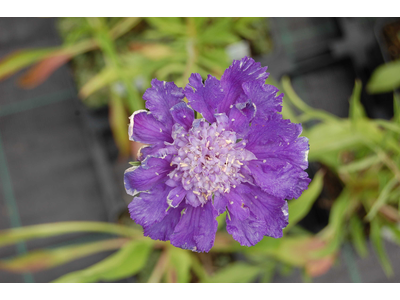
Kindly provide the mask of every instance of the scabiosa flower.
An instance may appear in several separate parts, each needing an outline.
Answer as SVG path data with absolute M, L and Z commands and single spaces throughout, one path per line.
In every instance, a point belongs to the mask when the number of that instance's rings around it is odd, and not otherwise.
M 241 245 L 250 246 L 255 245 L 265 236 L 277 238 L 282 237 L 282 229 L 288 225 L 288 207 L 285 199 L 298 198 L 311 181 L 304 170 L 308 167 L 308 139 L 300 136 L 302 126 L 283 119 L 280 113 L 283 94 L 277 95 L 278 88 L 264 83 L 269 73 L 251 58 L 246 57 L 241 60 L 234 61 L 219 80 L 210 75 L 203 84 L 200 74 L 192 74 L 185 89 L 179 88 L 172 82 L 162 82 L 154 79 L 143 97 L 149 110 L 136 111 L 130 118 L 129 139 L 147 144 L 137 153 L 142 165 L 126 170 L 124 180 L 127 193 L 135 197 L 129 205 L 130 217 L 144 228 L 144 235 L 156 240 L 169 240 L 174 246 L 200 252 L 207 252 L 212 248 L 217 230 L 217 216 L 227 210 L 226 229 Z M 195 119 L 195 110 L 203 115 L 203 119 Z M 183 101 L 186 96 L 188 103 Z

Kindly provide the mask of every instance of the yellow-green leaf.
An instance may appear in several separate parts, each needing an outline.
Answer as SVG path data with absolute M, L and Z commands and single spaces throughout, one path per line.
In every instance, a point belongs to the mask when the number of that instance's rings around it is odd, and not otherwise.
M 20 241 L 29 240 L 37 238 L 43 238 L 75 232 L 101 232 L 114 234 L 122 236 L 131 237 L 142 238 L 143 236 L 139 230 L 125 226 L 103 222 L 92 222 L 84 221 L 82 222 L 60 222 L 29 226 L 0 231 L 0 247 L 20 242 Z
M 21 273 L 26 272 L 34 272 L 52 268 L 83 257 L 105 251 L 113 250 L 119 248 L 129 240 L 125 238 L 118 238 L 120 239 L 115 239 L 100 241 L 78 245 L 69 246 L 52 249 L 45 249 L 35 250 L 21 256 L 7 260 L 0 261 L 0 270 L 4 270 Z
M 367 90 L 371 93 L 380 93 L 392 91 L 400 86 L 400 60 L 396 60 L 379 66 L 373 73 L 367 85 Z
M 377 254 L 381 264 L 384 271 L 387 276 L 391 276 L 393 275 L 393 271 L 391 265 L 391 264 L 387 256 L 384 246 L 381 235 L 380 223 L 378 219 L 375 219 L 371 221 L 371 229 L 370 233 L 371 241 Z
M 320 194 L 322 190 L 323 186 L 323 177 L 324 175 L 322 170 L 317 172 L 309 186 L 298 199 L 292 200 L 288 202 L 289 210 L 289 222 L 288 226 L 284 230 L 286 231 L 293 226 L 303 218 L 308 212 L 313 204 Z
M 191 254 L 186 250 L 174 247 L 169 247 L 169 254 L 170 258 L 169 263 L 169 268 L 173 278 L 172 282 L 185 283 L 190 282 L 190 270 L 192 263 Z
M 206 282 L 213 283 L 246 283 L 254 281 L 261 271 L 259 267 L 246 264 L 242 262 L 237 262 L 229 265 L 218 271 L 215 275 L 210 277 L 206 279 Z
M 126 244 L 117 252 L 105 259 L 84 270 L 73 272 L 65 275 L 55 280 L 54 282 L 61 282 L 80 283 L 87 282 L 110 281 L 115 281 L 132 276 L 140 271 L 145 266 L 149 254 L 152 248 L 152 242 L 148 239 L 143 241 L 132 241 Z

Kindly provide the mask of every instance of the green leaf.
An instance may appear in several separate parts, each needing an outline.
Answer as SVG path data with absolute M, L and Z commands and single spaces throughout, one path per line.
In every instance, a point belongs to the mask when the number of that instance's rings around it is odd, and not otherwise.
M 233 26 L 231 18 L 219 18 L 214 20 L 214 22 L 209 26 L 208 26 L 203 30 L 198 33 L 199 37 L 198 36 L 199 43 L 204 44 L 214 45 L 218 45 L 222 46 L 240 41 L 240 38 L 234 34 L 232 30 Z
M 88 282 L 109 281 L 115 281 L 132 276 L 140 271 L 145 266 L 149 254 L 152 248 L 152 243 L 148 240 L 144 241 L 132 241 L 123 246 L 119 251 L 111 255 L 107 258 L 86 269 L 67 274 L 53 281 L 59 283 L 63 282 L 78 283 Z
M 186 34 L 186 28 L 184 22 L 182 18 L 174 17 L 163 18 L 161 17 L 149 17 L 145 18 L 146 22 L 151 25 L 151 26 L 156 28 L 161 38 L 161 34 L 165 34 L 168 36 L 172 35 L 173 36 L 181 36 Z
M 380 223 L 379 219 L 375 219 L 371 221 L 371 231 L 370 233 L 371 241 L 377 254 L 383 269 L 388 277 L 393 275 L 393 271 L 391 265 L 391 264 L 387 256 L 381 236 Z
M 222 229 L 226 223 L 226 211 L 224 212 L 217 217 L 216 219 L 218 223 L 218 230 Z
M 287 100 L 289 100 L 292 104 L 306 115 L 311 119 L 315 119 L 324 121 L 329 122 L 333 122 L 335 123 L 340 120 L 338 117 L 323 110 L 313 108 L 305 103 L 295 92 L 291 84 L 289 76 L 284 76 L 281 81 L 282 86 Z
M 360 80 L 356 80 L 352 95 L 351 96 L 350 101 L 349 116 L 350 118 L 353 122 L 366 117 L 366 113 L 364 108 L 360 101 L 362 86 L 362 84 Z
M 131 149 L 130 144 L 128 137 L 128 126 L 127 126 L 129 118 L 127 112 L 125 108 L 122 100 L 116 92 L 112 90 L 111 95 L 111 100 L 109 103 L 110 112 L 109 113 L 109 119 L 112 132 L 115 142 L 119 150 L 120 155 L 128 157 Z
M 400 87 L 400 60 L 396 60 L 382 65 L 377 68 L 373 73 L 367 85 L 368 92 L 373 93 L 380 93 L 392 91 L 398 87 Z
M 325 229 L 323 233 L 324 238 L 329 242 L 324 249 L 320 250 L 316 255 L 320 257 L 333 253 L 339 249 L 340 245 L 344 238 L 343 234 L 345 221 L 348 213 L 351 206 L 350 204 L 351 200 L 356 200 L 351 197 L 349 189 L 345 187 L 339 196 L 334 202 L 329 216 L 329 224 Z
M 398 182 L 398 180 L 396 176 L 394 176 L 384 187 L 380 193 L 378 198 L 373 205 L 365 218 L 370 221 L 374 218 L 379 210 L 386 202 L 392 189 L 393 189 Z
M 393 122 L 397 124 L 398 125 L 400 125 L 400 94 L 396 93 L 394 93 L 393 98 L 394 115 Z
M 114 25 L 110 31 L 110 34 L 113 39 L 115 39 L 123 35 L 128 32 L 138 24 L 139 24 L 141 18 L 135 17 L 129 17 L 125 18 L 122 18 L 118 23 Z
M 380 162 L 382 160 L 376 155 L 371 155 L 373 156 L 368 156 L 363 158 L 360 160 L 354 161 L 348 164 L 339 167 L 338 170 L 339 173 L 346 172 L 357 172 L 368 168 Z
M 43 48 L 41 49 L 21 50 L 13 53 L 3 58 L 0 62 L 0 80 L 4 79 L 9 76 L 21 69 L 30 65 L 42 59 L 46 58 L 50 54 L 58 50 L 60 48 Z
M 79 92 L 79 96 L 84 99 L 88 97 L 100 89 L 118 80 L 119 77 L 117 72 L 115 68 L 111 67 L 106 67 L 103 69 L 93 77 L 85 83 Z
M 181 283 L 186 283 L 190 282 L 190 271 L 192 263 L 192 261 L 190 253 L 186 250 L 181 249 L 174 247 L 170 247 L 169 250 L 170 262 L 169 260 L 171 272 L 176 276 L 176 282 Z
M 387 129 L 400 134 L 400 121 L 398 124 L 394 122 L 396 117 L 395 115 L 394 118 L 393 123 L 392 121 L 382 120 L 384 119 L 379 119 L 373 120 L 374 123 L 383 127 L 386 129 Z
M 217 272 L 214 276 L 207 278 L 206 282 L 213 283 L 246 283 L 253 282 L 261 271 L 259 267 L 254 266 L 241 262 L 237 262 L 229 265 Z
M 357 215 L 353 215 L 350 219 L 349 226 L 350 232 L 352 239 L 353 244 L 356 250 L 360 257 L 366 257 L 368 253 L 368 251 L 365 234 L 364 233 L 364 225 L 361 220 Z
M 323 177 L 324 175 L 322 170 L 319 170 L 316 174 L 309 186 L 307 190 L 303 192 L 303 193 L 298 199 L 292 200 L 288 202 L 289 210 L 289 222 L 288 226 L 283 230 L 287 231 L 298 222 L 308 213 L 316 199 L 317 199 L 321 192 L 323 187 Z
M 326 155 L 332 153 L 337 154 L 341 151 L 350 149 L 354 150 L 363 145 L 363 138 L 352 129 L 351 124 L 349 120 L 344 120 L 333 124 L 327 123 L 321 123 L 314 126 L 309 130 L 307 132 L 307 136 L 309 140 L 310 147 L 309 158 L 310 161 L 315 161 L 317 160 L 324 161 Z
M 142 238 L 143 236 L 139 230 L 125 226 L 103 222 L 87 222 L 61 222 L 38 225 L 28 226 L 12 229 L 0 231 L 0 247 L 20 242 L 20 241 L 29 240 L 37 238 L 43 238 L 75 232 L 101 232 L 114 234 L 122 236 L 131 237 Z
M 140 166 L 141 164 L 141 162 L 139 161 L 133 161 L 128 163 L 131 165 L 134 166 Z
M 55 249 L 45 249 L 35 250 L 23 255 L 12 259 L 0 261 L 0 270 L 4 270 L 21 273 L 28 272 L 35 272 L 55 267 L 77 259 L 97 253 L 112 250 L 119 248 L 128 241 L 125 237 L 119 239 L 114 239 L 83 244 L 84 245 L 77 245 L 57 248 Z

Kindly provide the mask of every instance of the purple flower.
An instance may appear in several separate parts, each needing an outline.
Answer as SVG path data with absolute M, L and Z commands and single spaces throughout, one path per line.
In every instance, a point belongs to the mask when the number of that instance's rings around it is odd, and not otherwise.
M 278 88 L 264 83 L 268 75 L 263 67 L 250 58 L 246 57 L 239 61 L 234 61 L 219 80 L 210 75 L 203 84 L 200 74 L 192 74 L 185 89 L 179 88 L 172 82 L 162 82 L 154 79 L 143 97 L 149 110 L 136 111 L 130 118 L 129 138 L 149 145 L 139 149 L 140 166 L 126 170 L 124 180 L 127 193 L 135 197 L 129 205 L 130 217 L 143 227 L 145 236 L 164 241 L 169 240 L 174 246 L 200 252 L 207 252 L 212 248 L 217 230 L 217 216 L 227 210 L 226 229 L 241 245 L 250 246 L 255 245 L 265 236 L 277 238 L 282 237 L 282 229 L 288 225 L 288 207 L 285 199 L 298 198 L 311 181 L 304 170 L 308 167 L 308 139 L 300 136 L 302 125 L 291 123 L 280 115 L 283 93 L 277 96 Z M 195 119 L 194 109 L 203 115 L 203 119 Z M 182 100 L 186 97 L 188 104 Z

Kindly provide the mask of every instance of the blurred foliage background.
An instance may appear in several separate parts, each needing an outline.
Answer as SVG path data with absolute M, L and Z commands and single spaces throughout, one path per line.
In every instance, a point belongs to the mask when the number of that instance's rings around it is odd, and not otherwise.
M 128 218 L 120 220 L 120 224 L 89 222 L 70 222 L 39 225 L 0 231 L 0 247 L 35 238 L 42 238 L 74 232 L 101 232 L 116 235 L 112 239 L 51 249 L 36 250 L 22 256 L 0 261 L 0 269 L 16 272 L 34 272 L 54 267 L 85 256 L 104 251 L 116 250 L 112 255 L 89 268 L 64 275 L 55 282 L 83 282 L 116 281 L 133 276 L 140 282 L 270 282 L 275 273 L 288 274 L 295 268 L 301 268 L 304 282 L 325 273 L 334 265 L 340 251 L 350 253 L 354 248 L 358 256 L 377 255 L 387 276 L 392 276 L 393 270 L 384 248 L 383 233 L 400 246 L 400 95 L 394 92 L 393 97 L 394 116 L 391 120 L 369 119 L 360 100 L 363 82 L 356 80 L 349 102 L 349 118 L 340 118 L 328 112 L 310 107 L 293 90 L 289 77 L 284 76 L 279 82 L 270 77 L 266 82 L 277 86 L 285 94 L 283 116 L 296 123 L 304 123 L 303 135 L 310 139 L 309 161 L 319 166 L 309 187 L 298 200 L 289 200 L 289 225 L 284 231 L 284 237 L 280 239 L 266 237 L 254 247 L 242 247 L 226 233 L 223 214 L 218 218 L 219 226 L 214 246 L 208 254 L 199 254 L 173 247 L 167 242 L 154 241 L 143 236 L 141 228 Z M 31 66 L 19 80 L 20 85 L 27 88 L 39 85 L 59 67 L 70 60 L 81 99 L 91 110 L 108 105 L 110 123 L 115 141 L 122 156 L 130 156 L 132 144 L 127 139 L 127 119 L 133 111 L 144 108 L 142 95 L 149 86 L 152 78 L 174 82 L 183 88 L 191 72 L 199 72 L 204 79 L 209 73 L 219 78 L 232 61 L 247 55 L 255 56 L 268 53 L 273 48 L 266 18 L 61 18 L 59 22 L 59 30 L 64 42 L 63 47 L 23 50 L 3 58 L 0 63 L 0 80 L 26 67 Z M 310 232 L 298 224 L 308 213 L 326 185 L 332 186 L 336 192 L 330 208 L 328 226 L 316 233 Z M 393 91 L 400 86 L 400 61 L 393 61 L 377 68 L 366 85 L 367 91 L 373 93 Z M 373 244 L 374 254 L 368 253 L 367 241 Z M 357 282 L 357 273 L 350 275 Z

